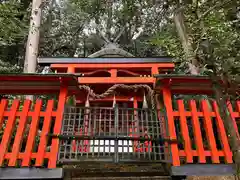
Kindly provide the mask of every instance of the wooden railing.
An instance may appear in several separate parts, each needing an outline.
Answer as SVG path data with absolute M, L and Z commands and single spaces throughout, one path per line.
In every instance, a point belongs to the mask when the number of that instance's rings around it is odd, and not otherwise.
M 57 102 L 53 100 L 49 100 L 45 103 L 39 99 L 33 103 L 29 100 L 20 101 L 16 99 L 11 102 L 3 98 L 0 103 L 0 160 L 0 166 L 10 166 L 14 167 L 18 166 L 25 167 L 34 166 L 38 167 L 42 166 L 55 169 L 57 161 L 57 157 L 59 146 L 59 140 L 56 138 L 51 139 L 47 134 L 59 134 L 61 129 L 62 124 L 63 106 L 65 101 Z M 165 104 L 167 116 L 168 135 L 170 139 L 177 139 L 177 142 L 172 142 L 168 145 L 171 149 L 173 166 L 179 166 L 183 160 L 186 163 L 232 163 L 232 153 L 229 146 L 228 139 L 223 122 L 219 114 L 217 104 L 214 100 L 210 106 L 209 101 L 205 100 L 198 101 L 192 100 L 187 101 L 177 100 L 175 107 L 165 99 Z M 234 104 L 228 103 L 228 108 L 237 132 L 239 132 L 237 123 L 240 123 L 240 100 Z M 54 104 L 58 104 L 56 108 Z
M 210 103 L 206 100 L 194 101 L 196 100 L 188 100 L 187 102 L 182 100 L 175 100 L 176 107 L 173 107 L 173 103 L 169 103 L 169 99 L 165 98 L 165 103 L 167 114 L 169 134 L 169 139 L 177 139 L 178 143 L 173 143 L 169 146 L 171 146 L 173 165 L 178 167 L 184 160 L 184 163 L 232 163 L 232 153 L 229 146 L 228 139 L 224 125 L 219 113 L 218 108 L 216 101 Z M 239 131 L 237 123 L 240 123 L 240 101 L 237 101 L 233 109 L 233 104 L 228 103 L 228 109 L 233 120 L 234 127 L 239 136 Z
M 62 108 L 58 105 L 57 109 L 54 106 L 55 100 L 48 100 L 46 104 L 43 103 L 43 101 L 38 99 L 34 104 L 29 100 L 25 100 L 22 102 L 16 99 L 11 102 L 5 99 L 2 99 L 0 105 L 0 117 L 1 139 L 0 150 L 0 166 L 21 167 L 37 166 L 38 167 L 45 166 L 43 167 L 56 168 L 56 163 L 58 147 L 58 139 L 50 139 L 48 136 L 49 133 L 59 134 L 61 125 L 62 117 Z

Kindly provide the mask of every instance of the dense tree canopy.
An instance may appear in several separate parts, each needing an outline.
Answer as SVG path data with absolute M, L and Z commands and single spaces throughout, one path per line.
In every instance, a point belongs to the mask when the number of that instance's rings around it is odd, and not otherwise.
M 220 1 L 190 0 L 179 1 L 175 0 L 122 0 L 118 1 L 108 0 L 49 0 L 42 3 L 42 17 L 41 32 L 39 48 L 39 56 L 52 56 L 79 57 L 86 56 L 100 49 L 105 43 L 102 34 L 112 41 L 120 34 L 120 37 L 116 40 L 120 47 L 135 55 L 141 57 L 148 56 L 173 56 L 178 63 L 178 71 L 181 73 L 191 73 L 191 66 L 187 66 L 189 63 L 198 66 L 197 73 L 208 73 L 213 71 L 213 67 L 219 73 L 227 73 L 233 75 L 239 74 L 240 54 L 240 34 L 239 29 L 240 19 L 239 6 L 240 2 L 237 0 L 233 1 L 225 0 Z M 0 5 L 0 60 L 2 68 L 7 67 L 13 70 L 19 69 L 23 66 L 28 27 L 30 16 L 31 0 L 10 0 L 8 1 L 2 1 Z M 183 27 L 184 32 L 180 30 Z
M 0 6 L 0 62 L 0 71 L 5 71 L 3 72 L 12 71 L 19 71 L 21 70 L 20 66 L 18 66 L 21 60 L 23 60 L 24 51 L 24 47 L 26 36 L 27 30 L 28 32 L 28 15 L 29 17 L 28 11 L 28 7 L 30 3 L 30 0 L 20 1 L 11 0 L 7 1 L 1 1 Z

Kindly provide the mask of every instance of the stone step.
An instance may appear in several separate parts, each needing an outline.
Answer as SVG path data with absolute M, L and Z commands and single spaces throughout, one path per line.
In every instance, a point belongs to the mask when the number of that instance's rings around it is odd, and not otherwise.
M 72 178 L 68 177 L 64 178 L 64 180 L 171 180 L 171 177 L 169 176 L 143 176 L 141 177 L 84 177 L 76 178 L 78 177 Z

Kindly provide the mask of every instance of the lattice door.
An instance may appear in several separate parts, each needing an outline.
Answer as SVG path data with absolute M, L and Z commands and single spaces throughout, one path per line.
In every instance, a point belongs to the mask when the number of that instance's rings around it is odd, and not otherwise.
M 159 118 L 158 114 L 156 110 L 146 109 L 120 108 L 93 108 L 67 107 L 65 110 L 61 136 L 60 137 L 61 140 L 59 152 L 59 160 L 62 161 L 78 162 L 79 160 L 90 161 L 109 161 L 113 162 L 136 161 L 146 162 L 155 161 L 161 161 L 166 160 L 166 147 L 164 147 L 163 136 L 163 127 L 162 122 L 163 118 Z

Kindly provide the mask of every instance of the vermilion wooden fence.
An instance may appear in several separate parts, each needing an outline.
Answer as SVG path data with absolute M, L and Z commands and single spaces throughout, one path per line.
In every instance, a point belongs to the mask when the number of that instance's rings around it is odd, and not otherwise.
M 232 163 L 232 152 L 231 152 L 223 122 L 219 114 L 217 103 L 215 101 L 210 105 L 207 100 L 201 100 L 199 104 L 194 100 L 189 100 L 186 104 L 186 101 L 180 100 L 176 100 L 177 108 L 173 107 L 171 100 L 165 97 L 165 104 L 167 112 L 168 125 L 169 131 L 169 139 L 177 139 L 179 143 L 173 143 L 169 146 L 171 146 L 173 165 L 178 166 L 183 160 L 187 163 L 223 163 L 223 161 L 226 163 Z M 235 109 L 233 109 L 233 104 L 228 103 L 228 108 L 232 118 L 234 122 L 235 128 L 239 135 L 239 132 L 237 123 L 240 123 L 240 101 L 236 101 Z
M 24 100 L 24 102 L 21 102 L 17 99 L 10 102 L 6 99 L 2 99 L 0 105 L 0 123 L 1 133 L 0 156 L 0 166 L 14 166 L 12 167 L 21 166 L 41 166 L 45 165 L 51 168 L 56 167 L 56 161 L 58 148 L 57 139 L 52 139 L 54 140 L 48 138 L 48 133 L 53 133 L 58 134 L 60 131 L 59 124 L 62 118 L 61 111 L 63 110 L 58 104 L 58 108 L 54 108 L 54 100 L 48 100 L 46 104 L 44 105 L 43 101 L 38 99 L 35 104 L 28 100 Z
M 56 167 L 59 142 L 58 138 L 52 139 L 48 138 L 48 133 L 59 134 L 61 129 L 63 109 L 65 101 L 58 102 L 55 108 L 55 100 L 48 100 L 46 104 L 40 99 L 33 103 L 27 99 L 22 102 L 16 99 L 11 102 L 3 98 L 0 103 L 0 134 L 1 138 L 0 151 L 0 166 L 34 166 L 40 167 L 44 165 L 51 169 Z M 184 159 L 186 163 L 221 163 L 223 159 L 227 163 L 232 163 L 232 156 L 223 122 L 219 114 L 216 102 L 212 103 L 210 108 L 207 100 L 203 100 L 199 103 L 192 99 L 186 103 L 182 100 L 176 100 L 177 108 L 173 107 L 171 98 L 165 98 L 165 103 L 167 115 L 169 137 L 172 139 L 177 139 L 178 143 L 170 143 L 173 163 L 174 167 L 180 165 L 181 160 Z M 228 102 L 228 108 L 237 129 L 240 117 L 240 100 L 234 105 Z

